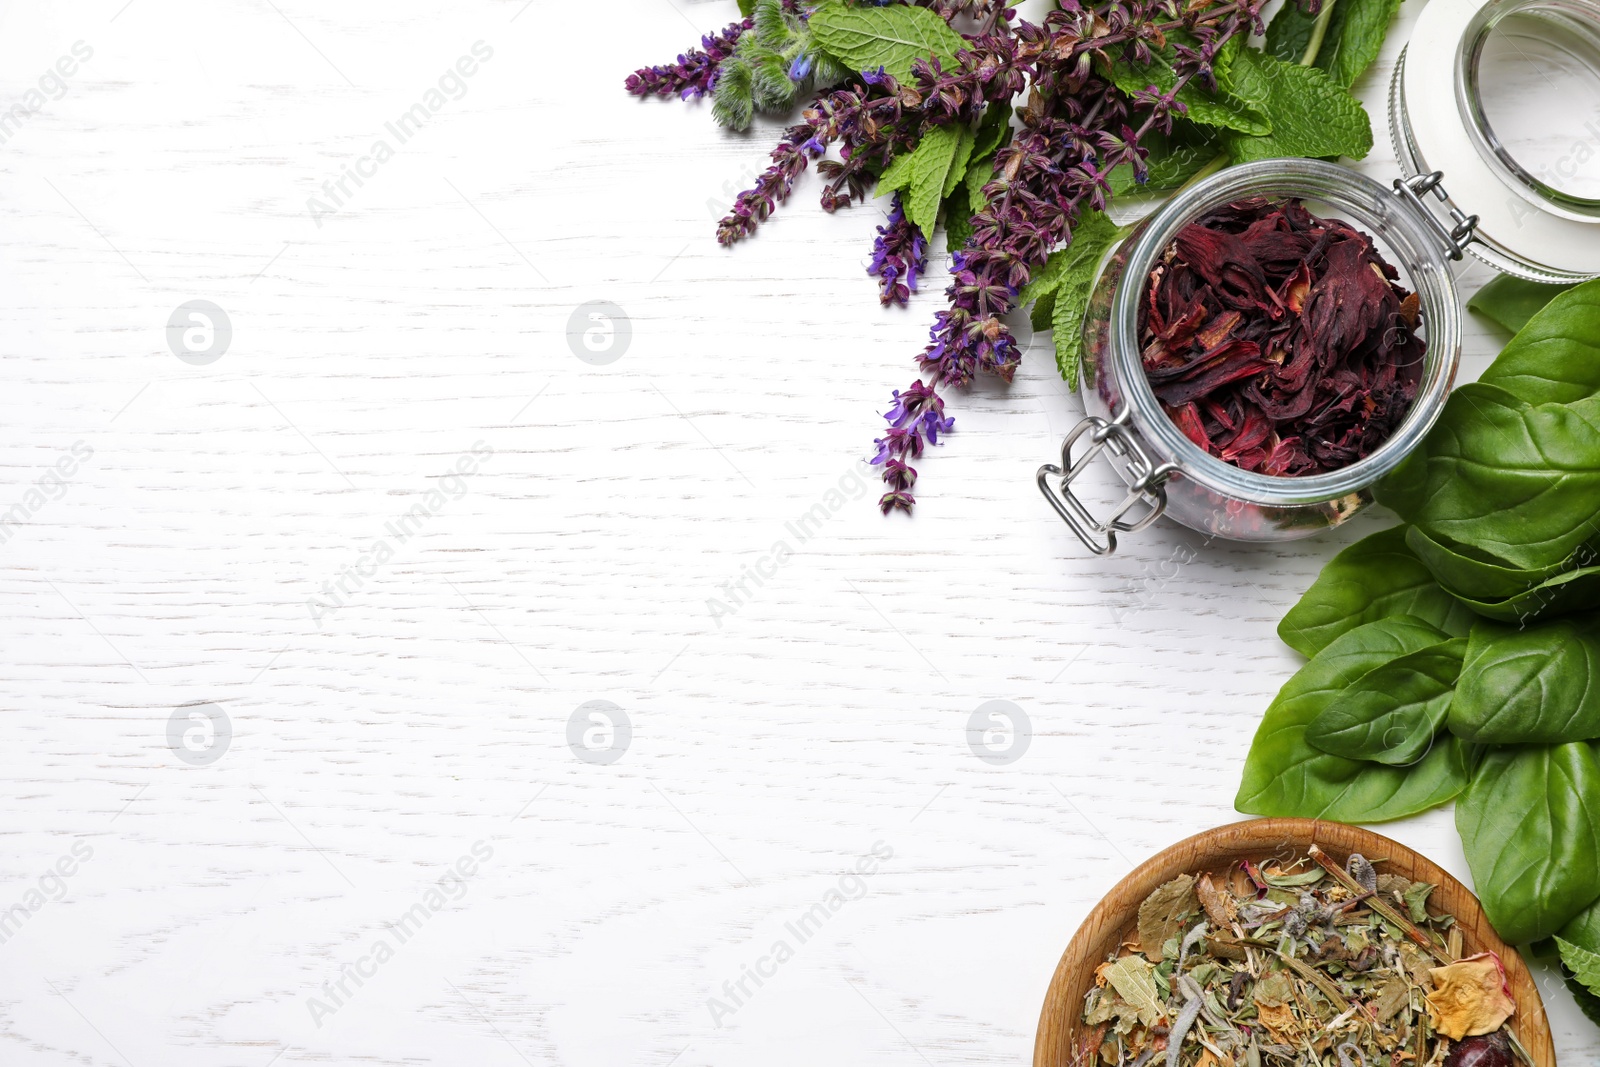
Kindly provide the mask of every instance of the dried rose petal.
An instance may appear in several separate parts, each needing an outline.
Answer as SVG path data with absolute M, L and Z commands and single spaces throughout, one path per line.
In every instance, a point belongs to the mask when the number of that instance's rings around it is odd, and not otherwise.
M 1430 1017 L 1437 1032 L 1454 1040 L 1490 1033 L 1497 1030 L 1515 1013 L 1516 1005 L 1510 994 L 1503 966 L 1497 954 L 1486 952 L 1428 972 L 1435 988 L 1426 997 Z

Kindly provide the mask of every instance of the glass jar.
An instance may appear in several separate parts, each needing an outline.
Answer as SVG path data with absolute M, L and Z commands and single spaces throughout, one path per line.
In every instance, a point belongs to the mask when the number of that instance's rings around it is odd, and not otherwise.
M 1441 412 L 1457 373 L 1463 315 L 1452 267 L 1467 250 L 1498 270 L 1541 281 L 1575 281 L 1600 275 L 1600 0 L 1431 0 L 1416 23 L 1391 85 L 1390 128 L 1404 177 L 1389 188 L 1350 169 L 1312 160 L 1275 159 L 1228 169 L 1185 189 L 1140 224 L 1102 259 L 1084 325 L 1083 396 L 1088 416 L 1065 438 L 1059 463 L 1041 466 L 1035 479 L 1049 503 L 1092 553 L 1115 552 L 1118 534 L 1137 532 L 1163 514 L 1201 533 L 1242 541 L 1279 541 L 1308 536 L 1338 525 L 1372 502 L 1372 487 L 1420 443 Z M 1196 447 L 1164 413 L 1145 375 L 1138 343 L 1138 313 L 1151 269 L 1183 227 L 1214 207 L 1252 196 L 1301 199 L 1315 216 L 1340 218 L 1367 232 L 1420 301 L 1426 357 L 1415 400 L 1396 432 L 1366 459 L 1314 477 L 1277 477 L 1243 470 Z M 1099 519 L 1072 487 L 1093 462 L 1107 460 L 1128 487 L 1126 495 Z
M 1037 478 L 1046 497 L 1093 553 L 1114 552 L 1117 534 L 1138 531 L 1163 513 L 1197 531 L 1236 540 L 1275 541 L 1307 536 L 1343 522 L 1371 501 L 1371 486 L 1399 463 L 1435 423 L 1452 386 L 1460 350 L 1461 308 L 1450 265 L 1459 247 L 1411 193 L 1389 189 L 1349 169 L 1313 160 L 1264 160 L 1228 169 L 1178 194 L 1137 227 L 1103 259 L 1085 319 L 1082 391 L 1088 416 L 1064 441 L 1060 465 L 1041 466 Z M 1143 371 L 1137 320 L 1151 270 L 1184 226 L 1216 207 L 1256 195 L 1273 200 L 1300 198 L 1314 215 L 1341 218 L 1371 235 L 1383 257 L 1400 270 L 1400 282 L 1419 295 L 1426 356 L 1414 403 L 1396 432 L 1369 457 L 1333 472 L 1303 477 L 1280 477 L 1242 470 L 1195 445 L 1164 413 Z M 1106 456 L 1131 489 L 1105 520 L 1096 519 L 1073 492 L 1072 483 L 1095 457 Z

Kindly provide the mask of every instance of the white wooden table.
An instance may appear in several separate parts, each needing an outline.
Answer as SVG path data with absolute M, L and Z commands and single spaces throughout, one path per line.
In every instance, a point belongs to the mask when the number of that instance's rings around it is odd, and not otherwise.
M 1273 627 L 1332 551 L 1381 525 L 1375 516 L 1323 539 L 1270 549 L 1211 544 L 1162 524 L 1107 561 L 1089 560 L 1038 497 L 1031 476 L 1080 413 L 1039 338 L 1010 389 L 988 382 L 952 403 L 958 431 L 923 463 L 917 516 L 881 519 L 855 472 L 940 303 L 941 272 L 906 310 L 881 311 L 863 267 L 880 207 L 820 214 L 813 175 L 761 237 L 730 253 L 714 244 L 714 218 L 763 163 L 780 124 L 727 136 L 700 107 L 625 97 L 621 79 L 731 21 L 732 2 L 481 0 L 318 6 L 298 0 L 96 0 L 2 7 L 0 112 L 45 81 L 50 99 L 0 132 L 4 285 L 3 512 L 5 670 L 0 841 L 0 1063 L 157 1066 L 294 1064 L 996 1064 L 1028 1061 L 1041 996 L 1058 955 L 1085 912 L 1135 861 L 1187 834 L 1229 819 L 1242 758 L 1263 706 L 1296 665 Z M 1034 733 L 1020 760 L 994 766 L 968 748 L 968 717 L 991 699 L 1023 708 Z M 574 308 L 600 299 L 624 310 L 632 340 L 608 366 L 579 360 L 565 337 Z M 168 347 L 168 317 L 194 299 L 216 303 L 232 323 L 227 351 L 200 366 Z M 590 700 L 621 708 L 627 749 L 611 764 L 575 756 L 568 721 Z M 1387 829 L 1466 874 L 1448 811 Z M 1551 998 L 1565 1064 L 1594 1062 L 1600 1041 L 1562 995 Z M 1359 92 L 1379 117 L 1402 30 Z M 428 119 L 402 143 L 386 126 L 420 103 Z M 788 525 L 820 503 L 827 518 L 802 542 Z M 1469 378 L 1497 348 L 1474 323 Z M 768 559 L 736 605 L 723 589 Z M 1394 169 L 1384 134 L 1365 169 Z

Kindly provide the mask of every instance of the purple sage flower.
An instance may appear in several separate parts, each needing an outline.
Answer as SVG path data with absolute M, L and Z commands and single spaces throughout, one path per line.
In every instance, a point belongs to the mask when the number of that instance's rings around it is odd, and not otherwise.
M 919 228 L 905 216 L 901 197 L 897 192 L 892 199 L 891 210 L 885 224 L 878 227 L 871 261 L 867 269 L 869 274 L 879 277 L 881 305 L 887 306 L 891 303 L 906 307 L 910 293 L 917 291 L 917 278 L 926 268 L 926 241 Z
M 627 77 L 625 87 L 629 94 L 641 97 L 652 96 L 664 97 L 677 95 L 684 99 L 702 96 L 714 90 L 720 63 L 731 54 L 739 37 L 754 26 L 753 18 L 731 24 L 720 33 L 703 36 L 700 48 L 692 48 L 677 57 L 676 63 L 642 68 Z

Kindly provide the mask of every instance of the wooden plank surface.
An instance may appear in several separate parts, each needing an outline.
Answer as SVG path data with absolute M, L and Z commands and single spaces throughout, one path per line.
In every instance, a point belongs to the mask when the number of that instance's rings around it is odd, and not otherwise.
M 4 485 L 4 647 L 0 901 L 0 1063 L 89 1065 L 447 1064 L 955 1064 L 1025 1062 L 1054 962 L 1093 903 L 1149 853 L 1228 820 L 1241 761 L 1262 708 L 1296 664 L 1272 628 L 1330 554 L 1384 520 L 1281 548 L 1220 545 L 1160 524 L 1109 561 L 1089 560 L 1038 497 L 1031 475 L 1081 413 L 1039 337 L 1011 388 L 986 382 L 952 403 L 958 431 L 923 464 L 917 517 L 881 519 L 857 470 L 893 389 L 905 387 L 944 281 L 936 272 L 909 310 L 881 311 L 864 267 L 879 206 L 822 215 L 813 176 L 760 238 L 730 253 L 714 244 L 714 218 L 761 167 L 781 122 L 728 136 L 697 106 L 626 98 L 621 79 L 730 21 L 732 2 L 481 0 L 312 5 L 299 0 L 0 5 L 0 101 L 9 109 L 81 45 L 91 53 L 0 144 Z M 213 363 L 182 362 L 168 345 L 168 318 L 196 299 L 225 309 L 232 340 Z M 623 309 L 632 333 L 621 359 L 593 366 L 568 347 L 569 317 L 596 299 Z M 989 700 L 1013 701 L 1032 725 L 1021 759 L 986 763 L 968 746 L 968 720 Z M 627 751 L 607 765 L 567 739 L 574 714 L 594 700 L 626 713 Z M 1386 829 L 1465 877 L 1448 811 Z M 1563 1064 L 1593 1061 L 1600 1043 L 1564 997 L 1547 992 Z M 1403 26 L 1358 91 L 1379 117 Z M 421 103 L 428 119 L 402 142 L 386 127 Z M 1472 323 L 1468 378 L 1497 346 Z M 223 718 L 227 748 L 190 753 Z M 1365 170 L 1394 171 L 1383 134 Z

